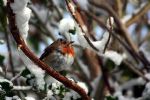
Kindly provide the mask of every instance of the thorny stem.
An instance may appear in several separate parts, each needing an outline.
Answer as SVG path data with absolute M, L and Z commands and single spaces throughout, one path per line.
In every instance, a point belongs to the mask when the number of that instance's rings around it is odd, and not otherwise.
M 82 99 L 85 100 L 90 100 L 90 98 L 82 88 L 75 83 L 71 81 L 65 77 L 61 75 L 51 67 L 50 67 L 46 64 L 37 58 L 34 53 L 30 51 L 30 50 L 27 46 L 23 39 L 19 34 L 19 30 L 18 30 L 16 25 L 15 22 L 15 15 L 12 10 L 10 6 L 10 4 L 14 2 L 14 0 L 8 0 L 7 3 L 8 18 L 9 22 L 10 30 L 17 44 L 20 49 L 21 50 L 22 50 L 27 57 L 36 64 L 42 69 L 46 71 L 46 72 L 57 80 L 61 82 L 67 87 L 72 89 L 81 95 Z

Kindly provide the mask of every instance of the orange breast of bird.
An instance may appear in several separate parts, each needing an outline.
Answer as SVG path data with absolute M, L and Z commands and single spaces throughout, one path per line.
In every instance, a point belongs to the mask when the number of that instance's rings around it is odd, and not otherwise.
M 75 53 L 74 54 L 74 50 L 72 46 L 67 46 L 69 47 L 64 47 L 63 50 L 64 54 L 66 54 L 70 55 L 74 57 Z

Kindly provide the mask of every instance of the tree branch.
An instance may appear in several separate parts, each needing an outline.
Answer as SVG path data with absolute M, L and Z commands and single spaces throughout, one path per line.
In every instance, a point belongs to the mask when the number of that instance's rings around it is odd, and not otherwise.
M 102 4 L 97 4 L 90 0 L 89 2 L 94 6 L 98 8 L 102 9 L 106 11 L 112 16 L 113 16 L 117 26 L 116 26 L 118 30 L 122 33 L 123 37 L 127 43 L 130 47 L 130 48 L 134 54 L 138 59 L 138 60 L 142 62 L 146 69 L 147 67 L 148 69 L 149 64 L 150 63 L 148 63 L 143 59 L 141 57 L 138 52 L 139 51 L 137 45 L 136 46 L 134 42 L 133 44 L 132 38 L 131 40 L 131 37 L 130 37 L 125 25 L 124 25 L 118 17 L 116 13 L 114 12 L 110 6 L 104 3 Z
M 125 26 L 128 27 L 135 22 L 139 20 L 139 18 L 145 14 L 147 11 L 148 13 L 148 11 L 150 8 L 150 3 L 148 2 L 149 3 L 145 4 L 146 5 L 141 8 L 137 9 L 139 11 L 135 13 L 134 12 L 131 18 L 125 23 Z
M 8 18 L 9 22 L 10 30 L 20 50 L 22 50 L 27 57 L 41 68 L 46 71 L 46 72 L 57 80 L 61 82 L 67 87 L 72 89 L 81 95 L 82 99 L 85 100 L 90 100 L 90 98 L 82 88 L 80 87 L 75 83 L 69 80 L 65 77 L 61 75 L 56 71 L 51 68 L 53 67 L 50 67 L 36 57 L 34 53 L 28 48 L 26 44 L 22 38 L 19 34 L 19 30 L 18 30 L 16 25 L 15 22 L 15 15 L 12 10 L 10 6 L 10 4 L 14 2 L 14 0 L 8 0 L 7 3 Z
M 133 57 L 135 58 L 139 56 L 134 53 L 136 52 L 134 52 L 128 47 L 129 46 L 125 44 L 116 34 L 112 31 L 101 21 L 94 15 L 83 10 L 86 14 L 93 18 L 93 20 L 95 20 L 98 24 L 100 26 L 105 29 L 113 35 L 111 36 L 114 36 L 126 49 L 132 56 Z M 133 72 L 140 76 L 147 81 L 149 80 L 138 70 L 134 67 L 132 66 L 128 66 Z
M 133 51 L 137 53 L 138 52 L 138 48 L 133 42 L 129 35 L 129 34 L 126 29 L 125 25 L 123 25 L 123 24 L 120 20 L 117 15 L 109 5 L 104 3 L 102 4 L 97 4 L 94 2 L 90 0 L 89 1 L 92 5 L 96 7 L 104 10 L 108 12 L 108 15 L 109 13 L 112 17 L 113 16 L 117 26 L 117 29 L 119 29 L 124 37 L 124 38 L 131 47 L 133 50 Z
M 94 50 L 98 52 L 99 50 L 91 43 L 90 39 L 86 36 L 87 30 L 85 26 L 85 24 L 83 20 L 82 19 L 80 12 L 77 10 L 73 11 L 75 8 L 75 6 L 73 10 L 73 7 L 72 9 L 73 3 L 67 0 L 65 0 L 66 2 L 67 7 L 69 11 L 74 19 L 78 24 L 81 29 L 81 30 L 84 34 L 84 38 L 86 39 L 88 43 Z

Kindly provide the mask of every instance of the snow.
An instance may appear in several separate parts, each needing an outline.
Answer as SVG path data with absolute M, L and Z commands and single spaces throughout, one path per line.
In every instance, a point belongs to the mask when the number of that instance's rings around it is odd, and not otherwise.
M 9 83 L 10 86 L 13 87 L 13 83 L 10 81 L 6 79 L 0 78 L 0 83 L 5 82 Z
M 16 15 L 16 23 L 19 30 L 20 34 L 23 38 L 25 41 L 26 39 L 28 34 L 29 26 L 30 25 L 28 25 L 31 13 L 31 10 L 27 7 L 26 7 L 28 2 L 30 1 L 28 0 L 14 0 L 14 3 L 10 3 L 12 4 L 10 5 L 13 11 Z
M 106 26 L 110 29 L 114 23 L 114 18 L 113 17 L 109 17 L 107 20 L 106 24 L 108 24 Z
M 35 100 L 35 98 L 27 96 L 26 98 L 25 96 L 25 100 Z
M 116 65 L 120 65 L 122 61 L 124 58 L 125 57 L 120 54 L 114 51 L 110 50 L 108 52 L 107 50 L 103 56 L 108 59 L 112 60 Z
M 108 32 L 105 32 L 102 39 L 99 41 L 92 41 L 93 45 L 97 48 L 98 48 L 98 49 L 100 53 L 103 52 L 103 51 L 108 40 L 109 34 Z
M 27 5 L 27 2 L 28 4 L 29 0 L 14 0 L 14 3 L 11 4 L 11 7 L 15 13 L 19 12 L 23 10 L 24 10 Z
M 77 86 L 78 85 L 82 88 L 83 88 L 86 93 L 88 94 L 88 89 L 85 83 L 81 82 L 77 82 Z
M 150 82 L 147 83 L 142 95 L 144 96 L 145 95 L 150 94 Z
M 16 16 L 16 22 L 17 26 L 19 29 L 20 34 L 22 34 L 22 36 L 25 40 L 27 38 L 29 27 L 29 25 L 28 25 L 30 17 L 31 11 L 30 9 L 26 7 L 23 11 L 17 13 Z
M 121 19 L 122 23 L 124 23 L 124 24 L 130 19 L 131 19 L 132 16 L 133 15 L 129 14 L 125 16 Z
M 17 96 L 13 96 L 12 100 L 22 100 Z
M 8 0 L 3 0 L 4 7 L 5 5 L 6 7 L 7 1 Z
M 7 97 L 6 95 L 5 100 L 12 100 L 12 97 Z
M 0 67 L 0 72 L 3 72 L 3 70 L 1 66 Z
M 13 90 L 31 90 L 32 86 L 13 86 Z
M 71 36 L 70 35 L 69 30 L 74 30 L 75 28 L 75 23 L 73 19 L 69 18 L 64 18 L 60 21 L 59 26 L 59 32 L 65 36 L 67 40 L 71 41 L 69 40 L 71 40 Z
M 19 51 L 20 56 L 22 60 L 25 64 L 30 72 L 36 77 L 36 82 L 38 86 L 38 89 L 43 90 L 44 90 L 45 83 L 44 79 L 45 73 L 46 72 L 32 62 L 30 59 L 25 56 L 23 52 Z
M 48 98 L 51 98 L 53 94 L 52 90 L 48 90 L 47 95 Z

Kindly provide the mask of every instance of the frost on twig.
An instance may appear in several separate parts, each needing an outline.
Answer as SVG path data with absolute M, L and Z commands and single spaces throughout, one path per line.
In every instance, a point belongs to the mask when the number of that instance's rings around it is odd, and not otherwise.
M 22 36 L 25 41 L 26 41 L 26 39 L 28 35 L 29 25 L 28 25 L 31 13 L 31 11 L 27 6 L 27 2 L 28 4 L 29 0 L 14 0 L 14 3 L 11 4 L 11 7 L 16 16 L 16 23 L 19 30 L 21 36 Z

